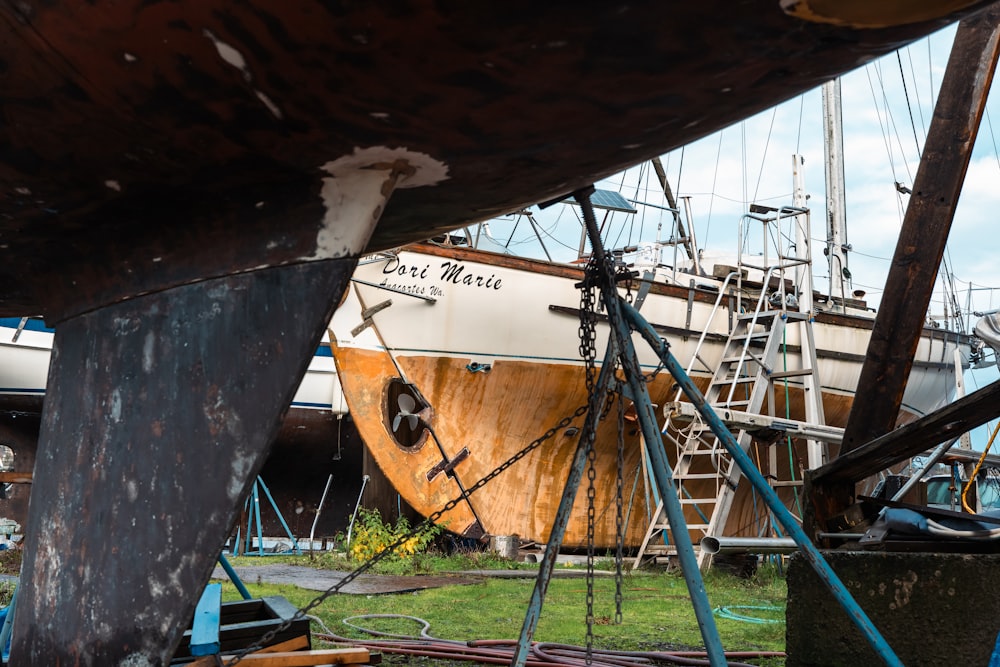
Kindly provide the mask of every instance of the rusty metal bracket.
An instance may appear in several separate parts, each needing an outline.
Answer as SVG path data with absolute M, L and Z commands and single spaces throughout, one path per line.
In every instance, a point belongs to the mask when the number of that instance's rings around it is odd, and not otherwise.
M 391 299 L 379 303 L 363 310 L 362 313 L 363 322 L 351 330 L 352 336 L 356 337 L 366 329 L 374 324 L 372 317 L 379 312 L 392 306 L 392 300 Z
M 453 458 L 449 460 L 445 458 L 438 464 L 429 469 L 426 474 L 426 479 L 430 482 L 441 473 L 445 473 L 449 476 L 454 476 L 454 469 L 458 464 L 467 459 L 470 453 L 468 448 L 462 448 Z

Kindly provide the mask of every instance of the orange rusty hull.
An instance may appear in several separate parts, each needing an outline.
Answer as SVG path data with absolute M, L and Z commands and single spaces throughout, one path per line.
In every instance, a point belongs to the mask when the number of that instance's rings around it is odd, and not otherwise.
M 449 406 L 448 410 L 429 409 L 422 415 L 437 436 L 440 448 L 426 430 L 413 446 L 401 446 L 392 435 L 394 401 L 385 393 L 399 372 L 386 352 L 350 347 L 334 349 L 344 389 L 359 431 L 376 461 L 407 502 L 427 517 L 460 495 L 459 482 L 468 489 L 587 401 L 582 366 L 571 364 L 541 364 L 524 361 L 496 361 L 488 373 L 469 373 L 466 360 L 445 357 L 397 355 L 395 359 L 406 378 L 418 388 L 430 406 Z M 578 440 L 572 428 L 561 430 L 442 517 L 441 521 L 453 532 L 475 534 L 477 515 L 486 534 L 513 534 L 540 542 L 547 541 Z M 603 549 L 616 544 L 617 419 L 614 411 L 599 425 L 595 466 L 595 544 Z M 626 546 L 641 544 L 656 504 L 643 470 L 637 428 L 626 424 L 622 506 Z M 748 485 L 740 485 L 725 533 L 729 535 L 757 535 L 761 520 Z M 563 543 L 570 548 L 587 545 L 585 477 Z M 824 406 L 830 425 L 843 425 L 850 410 L 851 396 L 829 393 L 824 395 Z M 669 375 L 661 372 L 649 385 L 652 400 L 661 405 L 671 400 L 676 390 Z M 427 475 L 446 458 L 453 459 L 465 448 L 469 454 L 454 467 L 455 479 L 440 473 L 429 480 Z M 791 479 L 787 444 L 779 441 L 778 477 L 785 480 Z M 803 418 L 801 391 L 790 388 L 791 418 Z M 769 465 L 769 447 L 754 445 L 750 453 L 766 471 Z M 794 445 L 792 456 L 796 462 L 805 462 L 804 446 Z M 677 450 L 667 437 L 664 444 L 673 464 Z M 786 487 L 779 493 L 794 508 L 793 492 Z M 514 404 L 517 409 L 497 413 L 495 406 Z M 696 510 L 688 507 L 689 522 L 699 522 Z M 784 414 L 784 401 L 779 396 L 778 411 Z M 801 479 L 801 469 L 794 469 L 794 478 Z M 702 482 L 714 488 L 715 480 Z M 580 418 L 572 426 L 583 426 Z
M 360 434 L 377 463 L 409 505 L 428 517 L 496 470 L 587 402 L 584 368 L 578 351 L 579 268 L 460 248 L 423 244 L 361 261 L 353 276 L 356 283 L 332 322 L 334 354 L 347 403 Z M 464 534 L 514 534 L 544 543 L 548 538 L 578 441 L 579 420 L 555 434 L 441 517 L 451 531 Z M 692 374 L 704 390 L 709 369 L 719 364 L 734 311 L 713 312 L 718 293 L 655 281 L 641 307 L 643 316 L 663 334 L 681 363 L 698 355 Z M 872 325 L 872 317 L 820 311 L 813 326 L 826 425 L 843 427 L 848 418 Z M 945 330 L 926 330 L 918 348 L 900 423 L 934 409 L 954 390 L 954 351 L 969 355 L 968 340 Z M 621 496 L 626 544 L 641 545 L 658 500 L 647 479 L 637 427 L 627 425 Z M 617 504 L 617 420 L 614 411 L 599 427 L 595 471 L 595 543 L 603 548 L 615 545 Z M 808 459 L 804 444 L 780 442 L 776 445 L 753 444 L 749 453 L 766 474 L 786 483 L 800 480 Z M 745 483 L 739 487 L 723 534 L 756 536 L 766 518 Z M 774 414 L 806 422 L 801 383 L 792 378 L 787 389 L 776 384 Z M 564 540 L 568 546 L 583 546 L 587 543 L 585 478 Z M 661 407 L 677 399 L 673 378 L 662 371 L 649 384 L 652 401 Z M 715 497 L 719 477 L 713 474 L 684 484 L 693 498 Z M 797 368 L 794 356 L 802 350 L 801 331 L 789 329 L 781 365 L 786 370 Z M 644 373 L 653 374 L 659 361 L 646 345 L 636 349 Z M 610 329 L 602 319 L 596 329 L 598 356 L 602 354 Z M 676 461 L 678 444 L 668 431 L 663 444 L 672 464 Z M 793 486 L 779 486 L 781 497 L 799 514 Z M 707 523 L 691 503 L 685 506 L 691 524 Z M 690 473 L 713 473 L 707 455 L 703 464 Z M 702 330 L 706 332 L 705 346 L 696 347 Z M 421 420 L 404 416 L 419 411 Z

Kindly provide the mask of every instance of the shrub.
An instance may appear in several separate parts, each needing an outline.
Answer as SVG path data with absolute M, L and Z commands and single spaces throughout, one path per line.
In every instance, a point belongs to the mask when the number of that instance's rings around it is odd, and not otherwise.
M 352 540 L 348 547 L 348 553 L 353 560 L 363 562 L 369 560 L 406 535 L 413 532 L 408 520 L 401 516 L 394 525 L 383 520 L 378 510 L 369 510 L 362 508 L 359 512 L 352 536 Z M 421 524 L 415 532 L 397 547 L 388 558 L 398 560 L 406 559 L 425 550 L 443 530 L 440 526 Z

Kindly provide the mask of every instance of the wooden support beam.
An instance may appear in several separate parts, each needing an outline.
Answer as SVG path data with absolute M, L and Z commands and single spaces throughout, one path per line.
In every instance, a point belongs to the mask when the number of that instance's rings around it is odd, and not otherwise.
M 959 25 L 888 276 L 850 415 L 846 425 L 841 454 L 848 452 L 890 431 L 894 428 L 950 229 L 979 127 L 1000 49 L 1000 8 L 993 8 Z
M 943 442 L 979 426 L 1000 415 L 1000 380 L 960 399 L 934 412 L 884 435 L 812 472 L 813 484 L 824 484 L 838 482 L 857 482 L 871 475 L 873 470 L 882 470 L 928 450 Z
M 1000 51 L 1000 8 L 994 7 L 960 23 L 957 32 L 888 277 L 844 435 L 841 457 L 894 429 L 932 293 Z M 854 484 L 834 482 L 815 478 L 806 519 L 806 528 L 819 526 L 848 507 L 853 500 Z M 853 459 L 869 475 L 882 469 L 876 455 Z
M 28 484 L 32 483 L 33 477 L 33 472 L 20 472 L 8 471 L 6 472 L 0 472 L 0 483 L 13 483 Z

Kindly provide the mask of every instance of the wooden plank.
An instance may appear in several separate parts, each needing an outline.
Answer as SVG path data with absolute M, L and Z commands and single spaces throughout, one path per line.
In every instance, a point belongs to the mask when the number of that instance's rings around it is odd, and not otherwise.
M 32 483 L 33 476 L 33 472 L 21 472 L 7 471 L 5 472 L 0 472 L 0 483 L 21 483 L 28 484 Z
M 851 413 L 846 425 L 841 454 L 847 453 L 888 432 L 894 428 L 940 264 L 957 205 L 1000 51 L 1000 9 L 992 8 L 959 25 L 888 276 L 882 301 L 874 325 Z
M 959 198 L 1000 51 L 1000 9 L 993 7 L 959 24 L 887 280 L 881 305 L 876 317 L 840 452 L 843 456 L 867 444 L 894 429 L 896 421 Z M 810 498 L 804 519 L 805 528 L 814 532 L 848 508 L 854 501 L 853 483 L 815 483 L 808 492 Z M 869 475 L 882 469 L 875 455 L 858 461 Z
M 301 635 L 292 639 L 275 644 L 258 650 L 256 653 L 265 653 L 284 652 L 297 651 L 303 649 L 310 649 L 310 643 L 308 635 Z
M 947 440 L 978 426 L 1000 415 L 1000 380 L 958 400 L 939 410 L 895 430 L 809 473 L 814 488 L 841 483 L 852 484 L 871 475 L 872 471 L 884 469 L 928 450 Z
M 203 656 L 217 654 L 220 649 L 220 641 L 219 636 L 221 609 L 221 584 L 215 583 L 207 585 L 196 607 L 192 627 L 190 643 L 190 653 L 194 656 Z
M 247 654 L 241 658 L 240 663 L 254 667 L 313 667 L 319 665 L 345 664 L 350 665 L 364 665 L 369 663 L 370 653 L 368 649 L 358 648 L 343 648 L 306 651 L 259 653 Z M 213 667 L 217 665 L 216 656 L 204 656 L 188 664 L 188 667 Z M 223 655 L 218 658 L 224 663 L 233 659 L 236 655 Z

